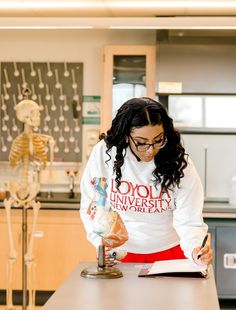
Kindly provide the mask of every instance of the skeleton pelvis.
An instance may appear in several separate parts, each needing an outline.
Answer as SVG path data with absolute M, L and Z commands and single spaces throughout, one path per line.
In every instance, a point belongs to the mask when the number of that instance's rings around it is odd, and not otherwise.
M 29 201 L 33 200 L 36 196 L 40 189 L 40 185 L 37 183 L 31 183 L 26 185 L 20 184 L 16 182 L 12 181 L 10 181 L 9 184 L 9 191 L 12 197 L 13 197 L 19 201 L 25 201 L 25 200 Z

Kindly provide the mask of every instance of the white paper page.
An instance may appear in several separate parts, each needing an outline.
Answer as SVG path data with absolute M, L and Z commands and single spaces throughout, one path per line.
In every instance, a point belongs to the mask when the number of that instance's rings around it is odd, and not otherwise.
M 160 261 L 154 262 L 148 273 L 149 274 L 171 273 L 174 272 L 203 272 L 205 271 L 207 267 L 205 266 L 201 266 L 196 264 L 192 261 L 188 259 L 180 259 L 176 260 L 170 260 Z

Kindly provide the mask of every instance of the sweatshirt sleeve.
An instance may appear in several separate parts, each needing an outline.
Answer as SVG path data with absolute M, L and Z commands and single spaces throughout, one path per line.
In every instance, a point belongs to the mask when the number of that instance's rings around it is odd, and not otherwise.
M 192 259 L 192 252 L 194 248 L 200 246 L 207 232 L 208 227 L 203 221 L 202 211 L 203 211 L 204 198 L 202 185 L 198 174 L 191 160 L 188 158 L 188 165 L 184 171 L 185 176 L 181 179 L 180 186 L 176 192 L 175 202 L 176 206 L 174 213 L 173 224 L 176 231 L 180 238 L 180 245 L 186 257 Z
M 90 205 L 94 198 L 94 190 L 92 186 L 91 181 L 95 176 L 98 177 L 102 176 L 101 171 L 100 164 L 102 159 L 100 154 L 101 150 L 101 141 L 96 145 L 95 145 L 92 151 L 88 160 L 82 176 L 80 185 L 81 191 L 80 212 L 80 216 L 87 234 L 87 239 L 97 248 L 101 243 L 101 239 L 98 235 L 93 232 L 93 224 L 88 213 L 88 209 Z

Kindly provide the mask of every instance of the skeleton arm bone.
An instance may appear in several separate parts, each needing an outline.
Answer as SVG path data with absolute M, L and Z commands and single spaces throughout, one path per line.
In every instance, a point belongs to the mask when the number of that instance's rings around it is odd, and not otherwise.
M 31 232 L 30 239 L 28 245 L 27 253 L 25 255 L 25 261 L 26 263 L 32 261 L 33 248 L 35 233 L 36 229 L 36 225 L 39 211 L 41 206 L 40 202 L 37 202 L 33 200 L 30 204 L 32 205 L 33 211 L 33 220 Z
M 14 198 L 8 198 L 10 199 L 5 199 L 3 202 L 6 212 L 7 225 L 8 235 L 9 251 L 8 255 L 7 268 L 7 284 L 6 295 L 7 309 L 13 309 L 13 301 L 12 303 L 13 297 L 12 293 L 13 285 L 13 266 L 17 258 L 17 252 L 14 245 L 13 238 L 13 232 L 11 220 L 11 208 L 15 203 Z
M 12 198 L 8 198 L 10 199 L 5 199 L 3 202 L 6 211 L 7 225 L 8 232 L 9 250 L 9 259 L 12 260 L 16 260 L 17 256 L 17 252 L 15 249 L 13 239 L 13 235 L 11 219 L 11 208 L 14 204 L 14 199 Z
M 53 137 L 48 135 L 41 135 L 40 133 L 40 138 L 44 141 L 45 145 L 48 144 L 49 144 L 50 156 L 50 177 L 52 177 L 52 166 L 54 159 L 54 153 L 55 141 Z

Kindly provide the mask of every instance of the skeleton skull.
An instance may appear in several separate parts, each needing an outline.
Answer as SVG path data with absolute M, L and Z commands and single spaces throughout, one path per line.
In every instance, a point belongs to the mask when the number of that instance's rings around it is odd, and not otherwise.
M 39 105 L 35 102 L 31 100 L 26 99 L 19 102 L 15 107 L 16 113 L 16 117 L 22 122 L 30 126 L 37 127 L 40 125 L 40 114 Z

